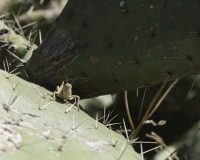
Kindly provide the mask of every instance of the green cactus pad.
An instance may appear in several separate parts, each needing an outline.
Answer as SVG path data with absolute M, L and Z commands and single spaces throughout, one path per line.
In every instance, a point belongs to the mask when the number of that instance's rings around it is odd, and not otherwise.
M 29 159 L 54 159 L 58 160 L 65 159 L 76 160 L 74 159 L 101 160 L 106 160 L 104 159 L 114 160 L 118 158 L 123 147 L 127 144 L 127 140 L 122 136 L 106 128 L 103 124 L 99 123 L 97 128 L 95 128 L 96 121 L 90 117 L 85 113 L 81 111 L 78 112 L 76 107 L 72 107 L 67 114 L 65 111 L 72 105 L 66 102 L 62 103 L 52 101 L 51 92 L 42 87 L 26 81 L 14 75 L 8 74 L 7 72 L 0 70 L 0 77 L 1 81 L 0 88 L 0 100 L 1 104 L 0 111 L 0 160 Z M 128 145 L 120 159 L 129 159 L 140 160 L 139 154 L 134 151 L 132 147 Z M 116 145 L 111 145 L 116 142 Z

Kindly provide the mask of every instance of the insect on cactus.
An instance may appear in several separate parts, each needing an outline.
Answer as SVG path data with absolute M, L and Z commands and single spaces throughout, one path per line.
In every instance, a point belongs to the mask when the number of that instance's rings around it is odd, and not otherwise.
M 60 98 L 64 100 L 71 100 L 75 99 L 75 103 L 78 108 L 79 111 L 80 107 L 79 109 L 79 103 L 80 97 L 77 95 L 72 95 L 72 84 L 76 78 L 73 80 L 71 84 L 69 82 L 68 84 L 68 79 L 66 74 L 66 82 L 64 85 L 64 80 L 61 85 L 62 86 L 58 86 L 56 87 L 56 91 L 54 91 L 53 97 L 54 95 L 54 100 L 56 99 L 56 95 Z

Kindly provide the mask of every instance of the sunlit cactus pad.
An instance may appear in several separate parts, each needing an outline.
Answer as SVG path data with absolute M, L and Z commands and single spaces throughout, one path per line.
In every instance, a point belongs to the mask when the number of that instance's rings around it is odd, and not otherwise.
M 140 160 L 140 155 L 134 151 L 130 145 L 126 146 L 127 140 L 122 136 L 110 130 L 103 125 L 99 123 L 96 126 L 96 121 L 90 117 L 85 113 L 81 111 L 78 112 L 76 107 L 68 103 L 61 103 L 53 101 L 51 96 L 48 96 L 53 93 L 44 88 L 19 78 L 4 71 L 0 70 L 0 77 L 1 81 L 0 86 L 0 100 L 1 104 L 0 111 L 0 160 L 11 160 L 24 159 L 29 160 L 44 159 L 54 159 L 59 160 L 63 159 L 75 160 L 73 159 L 102 160 L 129 159 L 136 160 Z M 66 113 L 64 112 L 71 107 L 71 109 Z

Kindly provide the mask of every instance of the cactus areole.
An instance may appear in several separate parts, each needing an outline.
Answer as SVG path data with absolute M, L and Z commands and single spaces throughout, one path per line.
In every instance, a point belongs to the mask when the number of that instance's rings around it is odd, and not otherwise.
M 64 9 L 53 25 L 43 43 L 33 54 L 29 62 L 27 71 L 32 81 L 39 84 L 54 90 L 56 85 L 60 85 L 65 78 L 67 73 L 70 82 L 78 76 L 73 84 L 73 92 L 83 98 L 87 98 L 105 94 L 116 93 L 124 90 L 135 89 L 142 86 L 149 85 L 154 85 L 165 81 L 166 79 L 171 80 L 195 74 L 199 72 L 200 64 L 200 52 L 199 48 L 200 44 L 200 2 L 184 0 L 180 1 L 176 0 L 159 1 L 155 0 L 148 1 L 144 0 L 127 0 L 123 1 L 109 0 L 69 0 Z

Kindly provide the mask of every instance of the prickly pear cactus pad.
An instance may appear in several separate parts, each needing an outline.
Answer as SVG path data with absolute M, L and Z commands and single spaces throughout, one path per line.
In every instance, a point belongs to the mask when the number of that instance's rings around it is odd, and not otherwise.
M 67 159 L 72 160 L 76 159 L 99 160 L 131 159 L 136 160 L 140 160 L 139 154 L 135 152 L 131 146 L 127 144 L 127 140 L 122 136 L 110 130 L 100 123 L 96 124 L 96 121 L 80 110 L 78 113 L 76 106 L 71 107 L 71 104 L 57 102 L 52 100 L 51 96 L 49 96 L 50 92 L 44 88 L 29 82 L 25 81 L 14 75 L 12 75 L 4 71 L 0 70 L 0 77 L 1 81 L 0 86 L 0 144 L 0 160 L 29 159 L 51 159 L 62 160 Z
M 33 50 L 37 48 L 37 46 L 36 45 L 31 43 L 30 40 L 25 39 L 22 31 L 22 35 L 18 34 L 15 33 L 11 28 L 10 26 L 9 28 L 3 20 L 0 20 L 0 41 L 2 44 L 1 48 L 6 48 L 9 54 L 13 54 L 21 59 L 25 61 L 29 60 L 29 59 L 32 55 Z M 16 18 L 14 15 L 15 20 L 16 22 Z
M 146 86 L 151 86 L 163 82 L 167 79 L 172 80 L 192 75 L 199 72 L 200 64 L 199 48 L 200 44 L 199 28 L 200 26 L 200 2 L 196 0 L 192 1 L 184 0 L 159 0 L 153 0 L 149 1 L 145 0 L 127 0 L 123 1 L 109 0 L 99 0 L 95 1 L 91 0 L 70 0 L 52 27 L 42 45 L 35 51 L 29 62 L 29 76 L 32 77 L 33 82 L 49 88 L 53 88 L 65 78 L 67 72 L 70 78 L 78 77 L 73 86 L 73 93 L 77 94 L 83 98 L 93 97 L 105 94 L 115 93 L 121 91 L 140 88 Z

